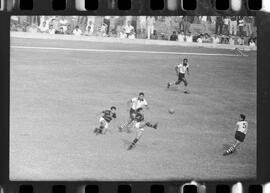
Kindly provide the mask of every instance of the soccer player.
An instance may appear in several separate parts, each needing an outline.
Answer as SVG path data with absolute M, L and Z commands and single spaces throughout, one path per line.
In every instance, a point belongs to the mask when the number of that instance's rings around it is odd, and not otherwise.
M 105 110 L 101 112 L 102 114 L 102 115 L 99 119 L 99 128 L 95 128 L 94 131 L 94 132 L 96 135 L 101 134 L 105 134 L 107 132 L 109 124 L 110 123 L 112 119 L 116 119 L 116 108 L 117 107 L 113 106 L 109 109 L 111 110 Z
M 127 150 L 131 150 L 139 140 L 141 138 L 144 131 L 144 128 L 145 126 L 150 127 L 156 129 L 157 129 L 158 123 L 155 123 L 154 125 L 149 122 L 145 122 L 144 118 L 143 109 L 144 108 L 138 108 L 136 111 L 135 117 L 134 120 L 135 123 L 134 126 L 137 130 L 137 134 L 136 137 L 128 148 Z
M 235 143 L 228 149 L 223 153 L 224 157 L 226 155 L 228 155 L 234 152 L 239 145 L 243 142 L 244 142 L 245 137 L 247 133 L 248 126 L 248 122 L 244 119 L 246 119 L 246 116 L 244 114 L 240 114 L 240 118 L 238 122 L 237 120 L 236 126 L 235 139 Z
M 187 88 L 188 84 L 187 79 L 186 81 L 185 75 L 187 72 L 188 76 L 190 74 L 189 69 L 188 59 L 186 57 L 183 61 L 183 64 L 180 63 L 180 64 L 175 67 L 175 70 L 177 74 L 178 78 L 178 80 L 174 82 L 170 82 L 167 84 L 167 88 L 171 88 L 169 87 L 173 85 L 179 85 L 183 80 L 185 88 L 184 90 L 184 93 L 188 94 Z
M 135 97 L 128 101 L 127 104 L 128 108 L 130 108 L 129 111 L 130 114 L 129 119 L 127 123 L 119 127 L 119 130 L 121 133 L 124 128 L 128 128 L 133 121 L 135 117 L 136 111 L 139 108 L 144 108 L 149 109 L 148 104 L 144 97 L 144 93 L 142 92 L 140 92 L 138 97 Z M 128 129 L 126 130 L 129 132 L 131 132 Z

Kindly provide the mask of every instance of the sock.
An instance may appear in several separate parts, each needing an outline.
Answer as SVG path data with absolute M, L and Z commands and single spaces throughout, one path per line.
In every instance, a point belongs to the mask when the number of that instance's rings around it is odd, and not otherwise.
M 138 141 L 138 139 L 136 137 L 131 144 L 128 149 L 129 151 Z
M 228 154 L 229 154 L 235 151 L 235 145 L 233 145 L 225 152 Z
M 148 123 L 147 121 L 146 126 L 150 127 L 154 127 L 153 126 L 149 121 Z
M 133 147 L 138 141 L 138 140 L 139 139 L 135 138 L 132 143 Z

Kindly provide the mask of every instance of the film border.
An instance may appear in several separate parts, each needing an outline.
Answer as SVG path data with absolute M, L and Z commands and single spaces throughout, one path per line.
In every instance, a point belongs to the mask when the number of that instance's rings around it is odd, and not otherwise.
M 256 15 L 258 30 L 258 48 L 257 65 L 258 69 L 257 74 L 257 120 L 258 126 L 257 137 L 257 159 L 257 180 L 243 181 L 244 185 L 263 184 L 270 180 L 270 159 L 269 154 L 267 154 L 270 143 L 268 139 L 270 135 L 267 123 L 268 121 L 268 114 L 270 114 L 270 82 L 268 73 L 270 68 L 268 64 L 270 60 L 269 50 L 270 50 L 269 38 L 270 30 L 270 14 L 256 11 L 246 11 L 235 13 L 228 11 L 223 12 L 219 11 L 208 11 L 198 8 L 197 12 L 184 11 L 168 12 L 164 11 L 150 12 L 144 10 L 139 14 L 136 12 L 129 12 L 123 11 L 110 13 L 106 11 L 102 12 L 96 11 L 79 12 L 68 9 L 64 11 L 55 12 L 50 10 L 50 4 L 44 1 L 39 7 L 43 7 L 42 11 L 35 10 L 31 11 L 26 11 L 0 12 L 0 24 L 1 28 L 0 33 L 0 37 L 1 47 L 0 52 L 1 64 L 1 80 L 0 82 L 2 90 L 1 99 L 1 119 L 0 140 L 0 150 L 1 154 L 0 165 L 0 185 L 5 189 L 17 192 L 20 185 L 28 184 L 33 185 L 34 191 L 45 192 L 53 185 L 62 184 L 67 187 L 67 192 L 74 190 L 74 187 L 78 187 L 90 184 L 94 184 L 102 187 L 102 192 L 117 192 L 117 186 L 123 184 L 132 184 L 132 188 L 148 192 L 150 186 L 157 184 L 163 185 L 167 187 L 174 184 L 179 185 L 186 183 L 181 181 L 169 182 L 149 182 L 145 183 L 141 182 L 62 182 L 10 182 L 9 179 L 9 100 L 9 33 L 10 15 L 29 15 L 42 14 L 49 15 L 53 14 L 66 15 L 128 15 L 181 15 L 218 15 L 222 14 L 229 15 Z M 238 181 L 232 180 L 233 181 L 221 182 L 212 181 L 206 182 L 207 188 L 210 192 L 215 192 L 216 184 L 232 184 Z M 209 3 L 206 4 L 211 7 Z

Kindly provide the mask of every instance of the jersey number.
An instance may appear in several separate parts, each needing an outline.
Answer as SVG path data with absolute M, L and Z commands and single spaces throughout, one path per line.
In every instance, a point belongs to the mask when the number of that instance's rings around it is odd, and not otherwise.
M 244 129 L 248 127 L 247 126 L 244 122 L 243 124 L 243 127 Z

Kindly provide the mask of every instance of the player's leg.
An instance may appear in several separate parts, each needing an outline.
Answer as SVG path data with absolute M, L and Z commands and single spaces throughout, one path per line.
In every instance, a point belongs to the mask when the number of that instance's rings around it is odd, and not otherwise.
M 97 128 L 95 128 L 94 133 L 96 133 L 96 135 L 101 134 L 102 134 L 102 132 L 105 126 L 106 122 L 103 117 L 100 117 L 99 122 L 99 127 Z
M 126 121 L 128 122 L 124 124 L 119 127 L 119 132 L 121 132 L 125 129 L 128 128 L 133 121 L 135 117 L 135 110 L 131 108 L 130 111 L 130 116 L 128 121 Z
M 223 153 L 223 155 L 227 155 L 233 153 L 241 143 L 242 142 L 244 142 L 245 136 L 245 134 L 241 132 L 237 131 L 236 130 L 235 136 L 235 140 L 236 140 L 234 144 L 233 145 L 232 144 L 230 148 Z
M 181 75 L 179 73 L 178 78 L 178 80 L 173 82 L 168 82 L 167 87 L 168 88 L 170 88 L 170 86 L 175 85 L 179 85 L 181 83 L 182 79 Z
M 234 144 L 233 145 L 232 144 L 230 148 L 225 151 L 223 155 L 227 155 L 233 153 L 236 149 L 241 143 L 240 141 L 236 140 Z
M 184 83 L 184 93 L 186 93 L 187 95 L 188 91 L 187 89 L 188 83 L 185 77 L 182 78 L 182 79 Z
M 136 137 L 133 141 L 132 143 L 128 148 L 128 150 L 131 150 L 139 140 L 141 138 L 144 131 L 144 128 L 145 126 L 150 127 L 156 129 L 157 129 L 158 123 L 152 124 L 149 122 L 142 122 L 140 123 L 136 123 L 135 126 L 136 130 L 137 128 L 137 133 Z
M 104 122 L 104 126 L 102 132 L 102 134 L 106 134 L 109 130 L 109 126 L 108 122 Z
M 150 127 L 156 129 L 157 129 L 158 123 L 152 124 L 150 122 L 146 122 L 145 125 L 145 126 Z
M 135 138 L 128 148 L 128 150 L 131 150 L 139 140 L 141 138 L 144 131 L 144 130 L 143 128 L 145 124 L 143 123 L 141 124 L 140 122 L 136 122 L 135 124 L 135 128 L 137 129 L 136 137 Z

